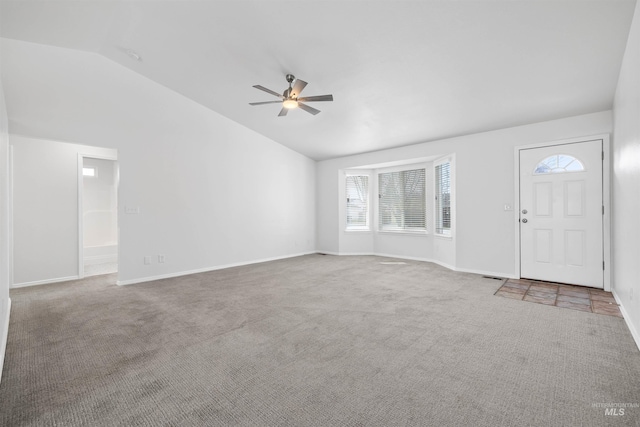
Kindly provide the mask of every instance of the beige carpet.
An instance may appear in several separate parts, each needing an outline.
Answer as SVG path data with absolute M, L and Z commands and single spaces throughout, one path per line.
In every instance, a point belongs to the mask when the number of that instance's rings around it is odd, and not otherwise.
M 380 264 L 386 258 L 314 255 L 123 287 L 114 286 L 115 276 L 98 276 L 72 282 L 11 290 L 13 305 L 4 371 L 0 388 L 0 424 L 8 426 L 98 425 L 405 426 L 639 425 L 640 383 L 640 356 L 623 319 L 507 299 L 492 295 L 503 282 L 468 274 L 456 273 L 432 264 L 409 261 L 404 264 Z M 605 415 L 605 404 L 631 404 L 622 415 Z

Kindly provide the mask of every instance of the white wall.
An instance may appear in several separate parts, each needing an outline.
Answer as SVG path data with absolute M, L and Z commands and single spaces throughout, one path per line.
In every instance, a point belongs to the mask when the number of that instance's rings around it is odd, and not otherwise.
M 11 135 L 10 140 L 13 150 L 13 193 L 14 281 L 13 286 L 23 286 L 77 278 L 79 269 L 78 234 L 78 155 L 83 154 L 115 157 L 118 153 L 114 150 Z
M 10 210 L 9 187 L 9 155 L 8 132 L 8 125 L 3 86 L 0 81 L 0 380 L 1 380 L 4 357 L 6 346 L 9 322 L 10 306 L 9 292 L 11 263 L 10 260 Z
M 3 39 L 2 44 L 7 65 L 3 67 L 2 81 L 11 88 L 6 104 L 12 106 L 10 126 L 15 133 L 37 137 L 118 149 L 119 177 L 119 282 L 126 283 L 231 265 L 313 252 L 315 248 L 315 162 L 99 55 L 73 50 Z M 124 214 L 126 207 L 140 208 L 140 214 Z M 152 265 L 144 265 L 143 260 L 147 255 L 152 257 Z M 167 262 L 159 264 L 156 257 L 164 254 Z M 68 269 L 54 274 L 68 274 Z
M 514 175 L 514 147 L 524 145 L 599 134 L 610 133 L 612 129 L 612 116 L 610 111 L 596 113 L 437 141 L 324 161 L 317 163 L 318 251 L 334 253 L 345 253 L 345 235 L 339 224 L 341 214 L 338 194 L 340 170 L 379 163 L 424 158 L 435 158 L 452 153 L 456 154 L 455 167 L 456 239 L 450 242 L 433 236 L 419 238 L 415 236 L 398 236 L 384 237 L 387 254 L 411 258 L 428 259 L 448 265 L 452 262 L 457 269 L 494 275 L 509 276 L 515 275 L 515 224 L 517 216 L 515 211 L 504 211 L 504 204 L 514 205 L 515 190 Z M 451 256 L 451 244 L 456 256 Z M 375 252 L 382 252 L 378 244 Z
M 613 229 L 612 233 L 613 249 L 613 291 L 621 304 L 626 319 L 637 343 L 640 348 L 640 172 L 640 6 L 636 5 L 634 16 L 622 65 L 614 102 L 613 173 L 612 187 L 613 207 Z

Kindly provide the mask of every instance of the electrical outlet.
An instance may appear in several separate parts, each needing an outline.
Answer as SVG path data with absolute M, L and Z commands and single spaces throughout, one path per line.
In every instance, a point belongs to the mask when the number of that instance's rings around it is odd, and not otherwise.
M 144 256 L 144 264 L 146 265 L 150 265 L 151 263 L 151 256 Z
M 165 263 L 165 255 L 158 255 L 158 263 Z
M 140 208 L 138 207 L 125 206 L 125 214 L 140 214 Z

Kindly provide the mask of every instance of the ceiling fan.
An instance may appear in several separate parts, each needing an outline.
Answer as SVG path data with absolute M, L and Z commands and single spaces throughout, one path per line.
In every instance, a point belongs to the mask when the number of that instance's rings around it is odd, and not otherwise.
M 299 108 L 313 115 L 320 113 L 320 111 L 303 103 L 304 102 L 333 101 L 333 96 L 331 95 L 310 96 L 306 97 L 298 97 L 307 84 L 307 82 L 295 78 L 295 76 L 291 74 L 287 74 L 286 79 L 290 86 L 281 95 L 276 92 L 264 87 L 260 85 L 254 85 L 253 87 L 278 97 L 280 100 L 276 101 L 256 102 L 250 103 L 251 106 L 259 105 L 281 103 L 283 107 L 278 115 L 279 116 L 286 116 L 290 109 Z

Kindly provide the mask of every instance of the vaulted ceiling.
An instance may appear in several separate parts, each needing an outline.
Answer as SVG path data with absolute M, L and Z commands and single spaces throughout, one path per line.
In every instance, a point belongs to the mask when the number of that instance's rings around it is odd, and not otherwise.
M 253 1 L 1 1 L 0 36 L 6 38 L 97 53 L 313 159 L 324 159 L 610 109 L 634 8 L 635 0 L 567 0 L 545 1 L 485 0 L 379 1 L 269 0 Z M 251 87 L 257 83 L 281 93 L 287 86 L 285 75 L 291 73 L 309 83 L 302 95 L 333 94 L 335 101 L 311 104 L 323 112 L 315 116 L 294 109 L 285 117 L 277 117 L 280 105 L 249 106 L 249 102 L 276 99 Z M 18 106 L 8 102 L 9 119 Z M 133 58 L 127 51 L 134 51 L 141 59 Z

